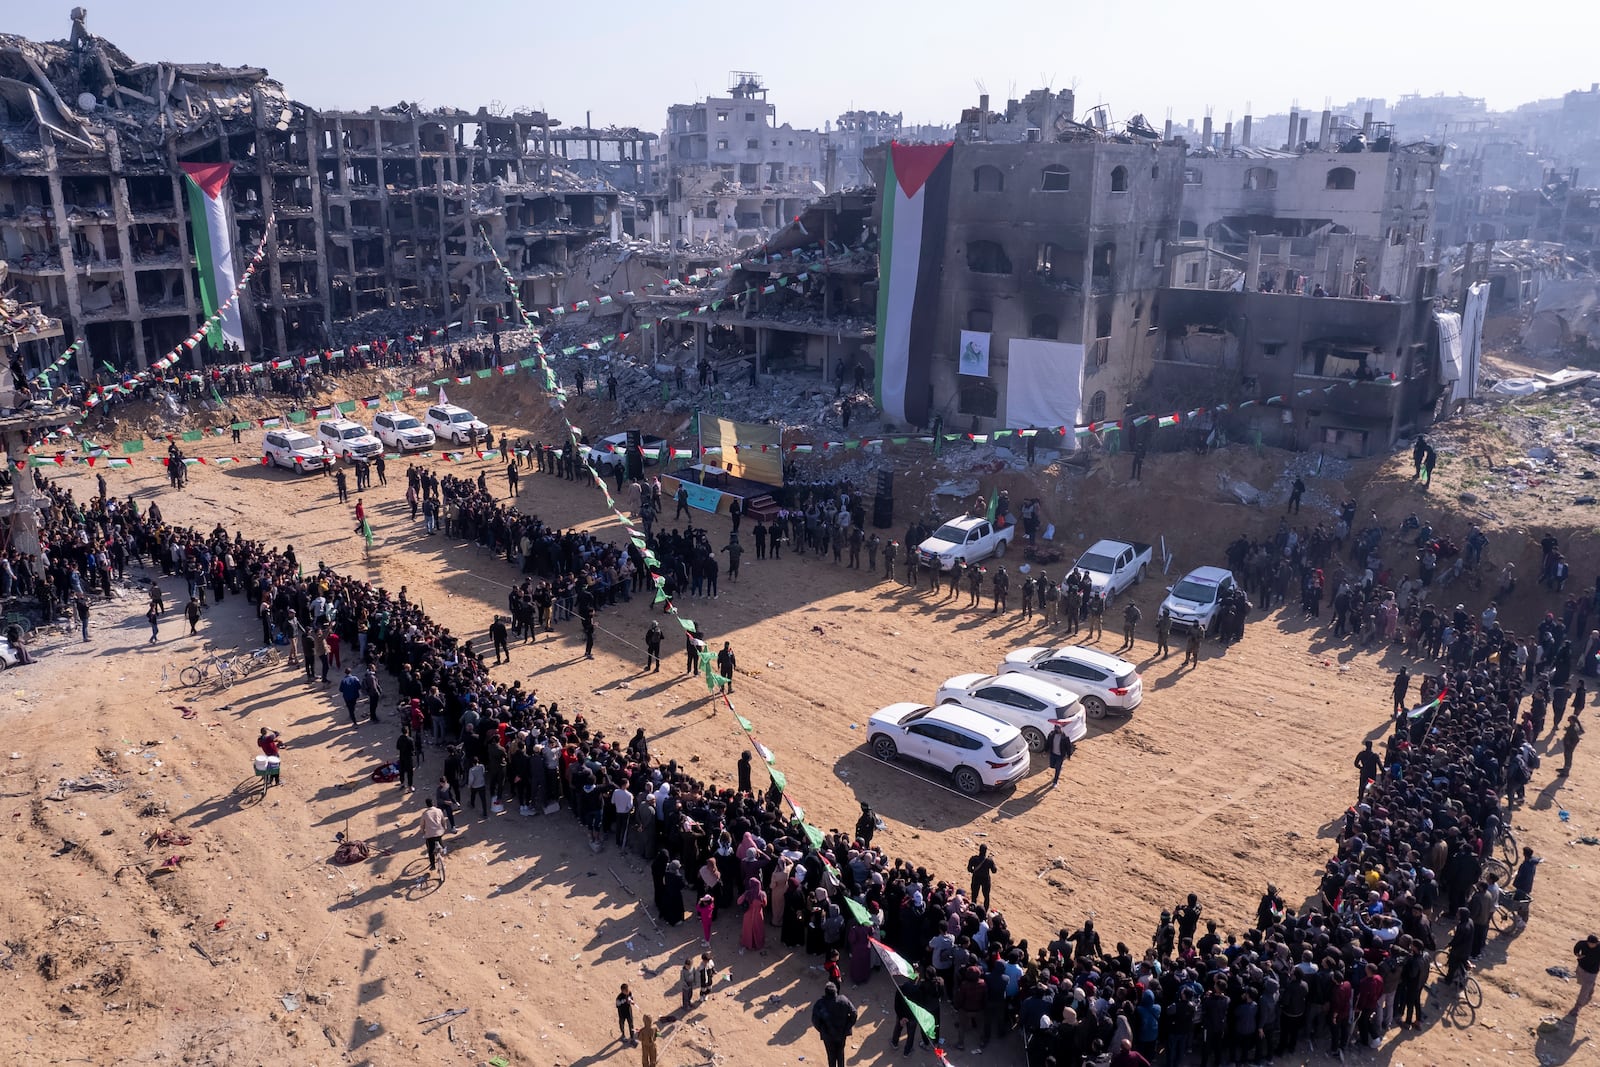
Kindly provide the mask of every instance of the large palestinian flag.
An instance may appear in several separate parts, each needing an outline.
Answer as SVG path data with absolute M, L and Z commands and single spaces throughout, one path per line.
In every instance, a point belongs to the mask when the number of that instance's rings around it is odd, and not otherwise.
M 208 320 L 233 293 L 237 283 L 233 259 L 232 229 L 223 192 L 231 172 L 231 163 L 182 163 L 186 175 L 192 235 L 198 268 L 203 308 Z M 213 348 L 220 349 L 225 340 L 243 347 L 243 335 L 237 301 L 229 305 L 208 335 Z
M 876 399 L 889 419 L 925 425 L 929 411 L 929 383 L 938 307 L 938 283 L 944 248 L 951 173 L 951 144 L 910 145 L 891 143 L 883 188 L 878 313 Z

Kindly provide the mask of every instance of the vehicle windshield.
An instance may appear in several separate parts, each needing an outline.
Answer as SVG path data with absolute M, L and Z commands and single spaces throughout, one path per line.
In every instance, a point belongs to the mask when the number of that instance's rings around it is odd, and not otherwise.
M 289 448 L 296 451 L 305 450 L 311 450 L 317 447 L 316 442 L 307 434 L 293 434 L 283 436 L 284 444 Z
M 993 747 L 996 756 L 1002 759 L 1010 759 L 1020 752 L 1025 743 L 1019 735 L 1002 744 Z
M 1184 579 L 1173 587 L 1172 595 L 1179 599 L 1200 604 L 1211 604 L 1217 597 L 1217 585 L 1201 583 Z
M 954 523 L 946 523 L 935 531 L 932 538 L 958 544 L 966 541 L 969 530 Z
M 453 423 L 461 423 L 473 421 L 473 416 L 470 412 L 462 411 L 451 415 L 450 420 Z
M 350 427 L 341 432 L 341 438 L 345 440 L 355 439 L 364 436 L 366 431 L 360 427 Z
M 396 430 L 405 430 L 416 429 L 421 427 L 420 421 L 411 416 L 396 416 L 391 419 L 392 428 Z
M 1078 562 L 1078 568 L 1094 572 L 1108 573 L 1114 570 L 1115 562 L 1112 557 L 1090 552 L 1083 555 Z

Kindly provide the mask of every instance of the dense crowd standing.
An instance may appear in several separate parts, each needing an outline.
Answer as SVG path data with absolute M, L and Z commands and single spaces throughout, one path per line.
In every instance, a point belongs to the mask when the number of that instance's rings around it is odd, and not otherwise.
M 968 863 L 969 878 L 932 870 L 874 844 L 878 821 L 866 804 L 853 831 L 830 830 L 814 842 L 791 817 L 776 786 L 756 786 L 747 752 L 730 787 L 703 781 L 653 752 L 642 728 L 624 743 L 522 686 L 491 679 L 484 655 L 425 615 L 407 596 L 320 568 L 305 575 L 291 547 L 279 551 L 225 532 L 173 529 L 155 508 L 98 497 L 84 505 L 49 483 L 41 560 L 8 560 L 0 575 L 17 594 L 54 595 L 100 585 L 145 561 L 186 579 L 192 596 L 243 594 L 263 618 L 263 637 L 285 637 L 308 673 L 345 668 L 343 692 L 353 723 L 362 694 L 371 719 L 396 706 L 402 732 L 395 763 L 404 788 L 424 762 L 429 740 L 444 751 L 428 810 L 454 817 L 462 804 L 486 819 L 514 801 L 523 816 L 570 814 L 595 847 L 633 848 L 651 865 L 654 911 L 671 927 L 697 913 L 708 948 L 719 915 L 735 913 L 743 949 L 764 949 L 771 929 L 784 947 L 818 957 L 835 985 L 872 979 L 871 939 L 881 939 L 920 968 L 896 996 L 895 1038 L 915 1044 L 909 1001 L 934 1014 L 941 1038 L 957 1047 L 1020 1039 L 1032 1064 L 1076 1065 L 1107 1051 L 1122 1065 L 1154 1060 L 1251 1063 L 1321 1045 L 1332 1053 L 1421 1021 L 1430 960 L 1442 948 L 1454 974 L 1483 951 L 1497 896 L 1507 888 L 1492 862 L 1506 819 L 1537 763 L 1545 708 L 1575 704 L 1563 739 L 1568 758 L 1581 733 L 1582 683 L 1571 689 L 1573 671 L 1593 668 L 1591 651 L 1575 656 L 1569 635 L 1593 607 L 1588 598 L 1520 643 L 1490 617 L 1444 612 L 1443 667 L 1419 686 L 1420 714 L 1408 713 L 1410 675 L 1395 678 L 1395 728 L 1382 749 L 1358 756 L 1358 802 L 1347 812 L 1314 902 L 1298 913 L 1267 885 L 1251 928 L 1224 934 L 1194 894 L 1162 914 L 1148 945 L 1105 944 L 1091 921 L 1031 944 L 989 900 L 993 880 L 1007 869 L 983 850 Z M 433 504 L 445 531 L 512 561 L 528 576 L 510 592 L 511 619 L 520 637 L 628 600 L 649 581 L 641 552 L 552 527 L 493 498 L 485 482 L 412 470 L 407 492 Z M 1245 542 L 1230 549 L 1230 563 L 1272 597 L 1284 583 L 1279 559 L 1300 575 L 1325 567 L 1347 533 L 1344 522 L 1321 538 L 1281 532 L 1270 548 Z M 782 519 L 776 541 L 817 549 L 859 502 L 833 486 Z M 695 577 L 711 545 L 703 529 L 651 533 L 672 593 L 716 593 Z M 1371 537 L 1364 535 L 1360 603 L 1399 601 Z M 1538 860 L 1528 852 L 1508 891 L 1530 897 Z M 843 1014 L 831 993 L 815 1017 L 826 1041 Z M 443 824 L 436 813 L 423 821 L 432 852 Z M 397 704 L 389 705 L 384 677 L 393 678 Z M 702 977 L 708 957 L 684 970 Z M 661 506 L 647 482 L 640 497 Z

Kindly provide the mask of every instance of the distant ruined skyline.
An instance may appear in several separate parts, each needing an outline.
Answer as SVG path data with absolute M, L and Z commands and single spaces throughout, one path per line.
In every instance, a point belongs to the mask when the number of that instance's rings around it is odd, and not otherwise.
M 818 4 L 798 15 L 780 7 L 766 18 L 758 6 L 720 11 L 702 23 L 658 4 L 619 0 L 596 19 L 541 16 L 508 0 L 469 0 L 451 6 L 392 0 L 380 8 L 293 0 L 196 19 L 194 7 L 169 0 L 114 0 L 89 5 L 88 27 L 140 61 L 214 62 L 265 67 L 298 100 L 317 109 L 351 109 L 409 101 L 441 106 L 545 109 L 568 126 L 586 121 L 660 131 L 668 105 L 723 94 L 731 69 L 761 73 L 781 123 L 817 128 L 850 108 L 901 112 L 908 124 L 950 124 L 986 90 L 995 109 L 1037 87 L 1075 88 L 1079 114 L 1104 103 L 1115 123 L 1142 112 L 1151 123 L 1200 121 L 1209 106 L 1217 121 L 1286 112 L 1296 101 L 1304 112 L 1369 97 L 1394 102 L 1410 92 L 1483 97 L 1494 112 L 1583 88 L 1600 79 L 1600 62 L 1588 52 L 1600 11 L 1572 8 L 1556 33 L 1545 19 L 1475 21 L 1469 7 L 1444 20 L 1425 5 L 1388 7 L 1380 26 L 1247 0 L 1217 10 L 1165 0 L 1135 7 L 1097 0 L 1065 9 L 1036 0 L 1010 0 L 977 8 L 947 0 L 924 0 L 912 17 L 897 5 Z M 44 3 L 9 12 L 0 29 L 38 40 L 65 39 L 72 5 Z

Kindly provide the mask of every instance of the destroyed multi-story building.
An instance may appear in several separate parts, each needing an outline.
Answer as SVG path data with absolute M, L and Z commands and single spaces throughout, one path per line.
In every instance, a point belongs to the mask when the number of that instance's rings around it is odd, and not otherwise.
M 226 210 L 237 270 L 264 238 L 265 259 L 240 302 L 245 347 L 255 354 L 284 355 L 415 324 L 492 321 L 513 313 L 490 249 L 501 256 L 527 305 L 559 303 L 581 274 L 574 261 L 586 243 L 621 232 L 620 191 L 611 178 L 631 173 L 636 186 L 648 182 L 650 134 L 586 130 L 560 141 L 559 122 L 543 114 L 398 107 L 320 112 L 295 101 L 262 68 L 136 61 L 88 30 L 80 7 L 68 41 L 42 43 L 0 34 L 0 245 L 14 285 L 83 341 L 76 370 L 87 379 L 97 366 L 140 370 L 187 337 L 205 318 L 186 203 L 183 164 L 230 163 Z M 587 176 L 572 172 L 559 152 L 584 143 L 618 146 L 594 151 Z
M 789 222 L 824 190 L 824 134 L 777 123 L 776 106 L 768 98 L 768 90 L 759 73 L 732 71 L 728 95 L 688 104 L 675 104 L 668 109 L 663 185 L 667 194 L 672 239 L 723 241 L 741 247 L 753 246 Z
M 866 110 L 851 110 L 841 114 L 824 128 L 824 183 L 829 192 L 861 188 L 872 184 L 873 178 L 866 161 L 867 152 L 896 140 L 902 143 L 942 143 L 952 139 L 955 129 L 948 125 L 906 124 L 901 113 Z
M 1210 238 L 1226 244 L 1243 245 L 1252 235 L 1307 236 L 1320 232 L 1429 240 L 1435 209 L 1434 200 L 1440 164 L 1440 149 L 1426 142 L 1401 144 L 1367 113 L 1359 126 L 1340 126 L 1326 109 L 1311 139 L 1276 146 L 1256 144 L 1251 116 L 1245 116 L 1237 131 L 1227 123 L 1220 144 L 1191 152 L 1185 164 L 1181 236 Z M 1201 146 L 1212 144 L 1213 123 L 1207 118 Z M 1290 127 L 1305 128 L 1300 115 L 1291 111 Z
M 1149 341 L 1167 246 L 1177 238 L 1183 185 L 1183 145 L 1164 141 L 1139 118 L 1114 131 L 1073 119 L 1070 90 L 1056 95 L 1043 90 L 999 113 L 990 111 L 987 96 L 965 112 L 951 151 L 948 209 L 943 226 L 932 351 L 914 357 L 928 360 L 929 413 L 946 425 L 985 428 L 1014 424 L 1008 401 L 1010 348 L 1017 342 L 1040 342 L 1060 364 L 1060 374 L 1073 374 L 1070 364 L 1081 359 L 1082 418 L 1096 420 L 1119 413 L 1148 370 L 1152 349 Z M 988 373 L 982 376 L 961 372 L 962 332 L 988 336 Z M 881 182 L 886 153 L 868 156 Z M 875 225 L 882 226 L 882 197 L 878 200 Z
M 1179 410 L 1230 403 L 1237 409 L 1225 418 L 1208 414 L 1201 419 L 1201 428 L 1292 449 L 1317 448 L 1357 456 L 1383 453 L 1405 436 L 1430 426 L 1449 373 L 1441 364 L 1437 297 L 1440 270 L 1416 235 L 1391 238 L 1323 233 L 1311 236 L 1252 236 L 1240 256 L 1222 254 L 1208 241 L 1183 242 L 1171 249 L 1160 299 L 1159 349 L 1140 404 Z M 1238 409 L 1237 404 L 1275 396 L 1280 402 Z

